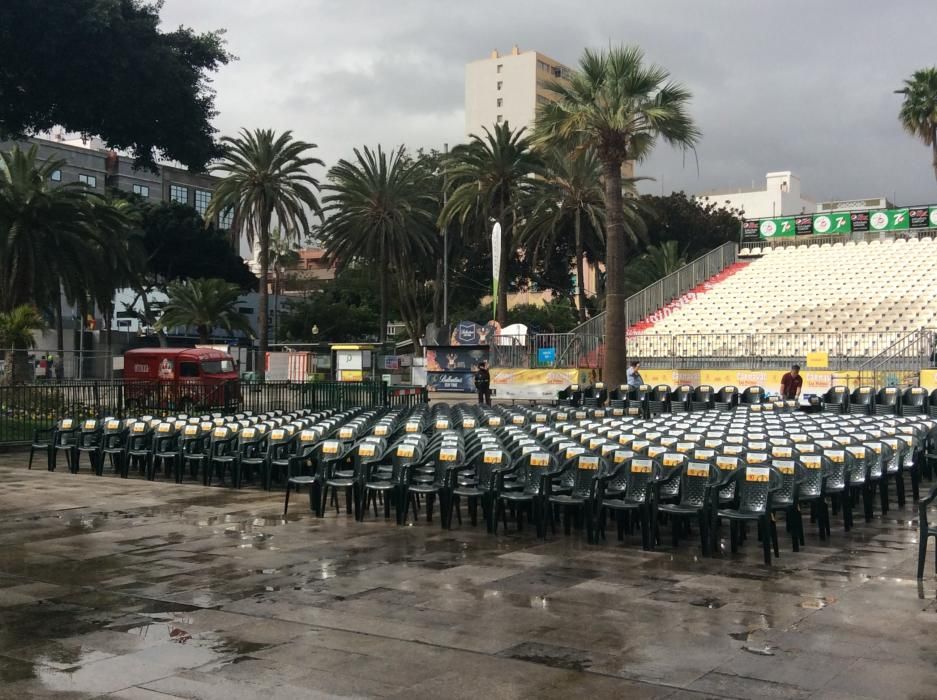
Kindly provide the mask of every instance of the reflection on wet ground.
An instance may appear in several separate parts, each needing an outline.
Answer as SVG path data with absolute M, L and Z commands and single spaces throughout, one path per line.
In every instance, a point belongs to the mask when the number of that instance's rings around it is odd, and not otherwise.
M 22 454 L 0 454 L 0 698 L 58 697 L 189 698 L 399 697 L 404 698 L 624 697 L 653 698 L 937 698 L 933 635 L 937 619 L 937 577 L 915 581 L 917 526 L 914 508 L 894 509 L 846 534 L 834 519 L 832 541 L 823 543 L 808 529 L 806 549 L 794 554 L 781 527 L 781 557 L 771 569 L 762 565 L 758 542 L 750 540 L 739 554 L 704 560 L 692 543 L 673 550 L 667 538 L 655 553 L 642 553 L 638 539 L 588 546 L 582 537 L 557 535 L 538 543 L 531 529 L 494 537 L 467 525 L 447 532 L 421 520 L 400 528 L 379 518 L 360 523 L 332 512 L 320 521 L 299 506 L 283 520 L 281 494 L 26 470 Z

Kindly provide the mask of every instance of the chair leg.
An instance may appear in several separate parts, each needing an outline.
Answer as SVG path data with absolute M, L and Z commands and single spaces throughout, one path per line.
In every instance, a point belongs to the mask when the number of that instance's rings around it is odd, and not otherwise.
M 286 486 L 286 490 L 283 515 L 285 519 L 287 515 L 289 502 L 292 484 L 288 481 Z
M 764 558 L 764 562 L 767 566 L 771 564 L 771 537 L 769 534 L 771 527 L 770 516 L 761 518 L 759 523 L 763 534 L 762 539 Z
M 924 573 L 928 538 L 925 536 L 921 536 L 919 543 L 918 563 L 917 574 L 917 578 L 922 580 Z

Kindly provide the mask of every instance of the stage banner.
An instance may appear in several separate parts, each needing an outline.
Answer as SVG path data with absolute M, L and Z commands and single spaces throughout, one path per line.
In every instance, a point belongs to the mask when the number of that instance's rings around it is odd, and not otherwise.
M 851 220 L 848 213 L 844 213 L 825 214 L 815 215 L 813 218 L 813 230 L 815 234 L 821 235 L 842 234 L 851 232 Z
M 937 389 L 937 370 L 933 369 L 926 369 L 920 371 L 919 385 L 931 392 Z
M 433 349 L 427 348 L 425 354 L 427 370 L 431 372 L 476 372 L 480 361 L 488 360 L 488 348 L 450 347 L 438 347 Z
M 905 230 L 909 228 L 908 215 L 908 209 L 897 209 L 893 210 L 882 210 L 872 213 L 870 217 L 870 224 L 871 230 L 878 231 L 882 231 Z
M 429 391 L 446 392 L 471 393 L 475 393 L 474 376 L 471 372 L 433 372 L 431 371 L 427 373 L 427 381 L 426 386 Z
M 588 372 L 583 370 L 567 369 L 534 370 L 530 369 L 497 369 L 491 369 L 491 386 L 497 398 L 504 399 L 555 401 L 559 391 L 572 384 L 588 384 Z
M 870 214 L 867 210 L 860 212 L 854 212 L 850 213 L 851 225 L 852 232 L 868 232 L 870 229 Z
M 937 207 L 929 207 L 929 224 L 931 228 L 937 228 Z
M 804 235 L 809 235 L 813 233 L 813 219 L 812 215 L 805 215 L 796 217 L 795 218 L 795 235 L 799 236 Z
M 495 335 L 495 326 L 492 322 L 487 325 L 481 325 L 471 321 L 465 321 L 463 320 L 453 327 L 450 338 L 449 345 L 454 346 L 477 346 L 488 345 Z
M 786 237 L 793 237 L 795 234 L 795 221 L 793 217 L 780 218 L 762 219 L 759 223 L 759 233 L 762 239 L 767 239 Z

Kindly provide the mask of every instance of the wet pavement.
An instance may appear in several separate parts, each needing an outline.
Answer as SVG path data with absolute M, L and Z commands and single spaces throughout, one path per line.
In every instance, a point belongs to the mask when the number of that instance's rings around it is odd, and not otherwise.
M 765 568 L 757 541 L 749 540 L 739 554 L 702 560 L 694 539 L 673 550 L 665 527 L 662 546 L 650 553 L 640 550 L 640 536 L 589 547 L 582 536 L 557 534 L 540 543 L 531 528 L 495 537 L 467 524 L 447 532 L 422 520 L 400 528 L 380 518 L 358 523 L 342 512 L 317 521 L 298 498 L 287 522 L 281 519 L 282 493 L 163 483 L 26 470 L 24 454 L 0 454 L 0 698 L 111 697 L 135 700 L 356 697 L 445 698 L 823 698 L 937 698 L 937 577 L 916 582 L 916 509 L 910 504 L 845 533 L 834 516 L 832 541 L 823 544 L 808 526 L 806 550 L 794 554 L 782 526 L 780 560 Z

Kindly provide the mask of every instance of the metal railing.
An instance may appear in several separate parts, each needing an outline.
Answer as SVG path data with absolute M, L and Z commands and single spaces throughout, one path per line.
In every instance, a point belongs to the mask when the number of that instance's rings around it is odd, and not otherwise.
M 937 329 L 922 328 L 900 337 L 873 357 L 858 366 L 857 370 L 860 382 L 874 384 L 879 381 L 882 375 L 895 375 L 919 372 L 923 369 L 932 366 L 937 358 Z
M 725 269 L 737 260 L 738 245 L 731 241 L 689 263 L 675 272 L 661 279 L 626 299 L 625 304 L 626 327 L 637 323 Z M 581 325 L 573 329 L 569 334 L 587 337 L 604 337 L 605 312 L 601 312 Z
M 257 413 L 275 410 L 289 411 L 304 408 L 347 408 L 353 406 L 411 406 L 429 400 L 425 387 L 398 387 L 379 382 L 242 382 L 181 384 L 123 380 L 101 381 L 94 380 L 2 385 L 0 389 L 0 445 L 27 443 L 32 439 L 34 430 L 51 428 L 61 417 L 81 418 L 126 417 L 146 414 L 161 415 L 184 413 L 195 415 L 220 411 L 227 413 L 250 411 Z
M 849 242 L 865 242 L 895 240 L 907 240 L 927 238 L 937 238 L 937 229 L 931 228 L 924 228 L 911 230 L 879 232 L 879 231 L 856 232 L 848 234 L 822 235 L 810 235 L 749 241 L 740 242 L 740 248 L 752 251 L 759 251 L 766 248 L 782 248 L 811 245 L 842 244 Z
M 854 370 L 867 365 L 871 368 L 919 371 L 932 362 L 934 350 L 934 331 L 921 330 L 907 336 L 900 333 L 736 333 L 676 335 L 668 334 L 644 334 L 628 336 L 628 355 L 640 360 L 645 367 L 682 369 L 687 368 L 723 368 L 782 369 L 793 363 L 804 363 L 807 353 L 826 352 L 830 370 Z

